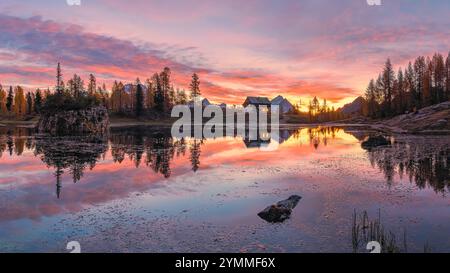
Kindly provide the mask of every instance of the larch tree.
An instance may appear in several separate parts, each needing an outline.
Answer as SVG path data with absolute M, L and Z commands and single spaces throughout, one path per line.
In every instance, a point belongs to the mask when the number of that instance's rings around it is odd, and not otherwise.
M 327 100 L 325 99 L 323 99 L 323 103 L 321 108 L 320 111 L 322 114 L 327 112 L 328 110 Z
M 152 78 L 152 79 L 155 90 L 154 98 L 155 106 L 159 111 L 163 111 L 164 109 L 164 94 L 160 77 L 156 72 Z
M 114 112 L 122 112 L 124 108 L 125 101 L 124 90 L 124 86 L 122 82 L 119 82 L 115 81 L 112 88 L 111 103 L 111 107 Z
M 57 93 L 59 94 L 63 94 L 64 90 L 62 74 L 60 63 L 58 62 L 57 66 L 56 79 L 56 86 L 55 88 Z
M 120 81 L 117 86 L 119 97 L 119 111 L 122 112 L 124 108 L 126 103 L 127 103 L 127 95 L 125 91 L 125 87 L 123 83 Z
M 411 62 L 409 62 L 408 67 L 405 71 L 405 78 L 407 86 L 407 90 L 409 94 L 408 99 L 408 109 L 409 109 L 413 111 L 418 107 L 418 101 L 417 99 L 418 97 L 416 89 L 415 79 L 413 67 Z
M 177 89 L 176 98 L 177 98 L 176 101 L 177 104 L 183 105 L 187 104 L 187 96 L 185 90 L 181 89 L 183 90 Z
M 448 100 L 450 99 L 450 51 L 446 59 L 445 66 L 445 88 L 446 90 L 445 99 Z
M 384 88 L 382 76 L 383 75 L 379 74 L 377 79 L 375 83 L 375 96 L 377 103 L 381 105 L 383 103 L 384 99 L 383 92 L 384 92 Z
M 21 116 L 25 115 L 27 110 L 26 101 L 23 88 L 19 86 L 18 85 L 15 89 L 14 104 L 14 111 L 16 115 Z
M 393 91 L 395 75 L 390 59 L 388 58 L 385 64 L 384 69 L 382 74 L 383 88 L 384 101 L 383 108 L 387 115 L 391 115 L 392 113 L 392 105 Z
M 5 90 L 3 88 L 1 84 L 0 85 L 0 114 L 5 114 L 7 112 L 6 103 L 7 94 Z
M 317 115 L 320 111 L 320 103 L 317 97 L 315 96 L 312 101 L 312 110 L 313 116 L 317 116 Z
M 376 116 L 376 110 L 377 112 L 376 105 L 377 105 L 375 92 L 376 92 L 375 82 L 374 79 L 372 79 L 369 84 L 366 90 L 365 94 L 365 98 L 368 104 L 368 115 L 373 118 L 377 117 Z
M 105 83 L 103 83 L 102 86 L 99 86 L 97 87 L 96 96 L 100 101 L 103 106 L 108 109 L 109 109 L 109 94 L 106 87 Z
M 440 53 L 436 53 L 431 57 L 420 56 L 415 59 L 413 65 L 410 61 L 408 65 L 403 71 L 400 67 L 396 77 L 389 59 L 385 64 L 383 71 L 379 76 L 377 81 L 373 85 L 373 79 L 366 90 L 365 96 L 368 102 L 368 116 L 375 117 L 384 117 L 396 114 L 402 114 L 410 111 L 414 112 L 421 108 L 443 102 L 450 98 L 450 52 L 446 60 Z M 373 96 L 379 106 L 377 110 L 373 110 L 372 103 Z
M 161 85 L 164 101 L 164 111 L 169 111 L 171 108 L 173 104 L 173 97 L 171 97 L 171 72 L 170 68 L 167 67 L 166 66 L 160 74 L 160 79 Z
M 442 55 L 438 53 L 435 53 L 434 55 L 431 63 L 432 67 L 432 102 L 433 104 L 438 103 L 445 101 L 445 64 L 444 59 Z
M 69 93 L 74 97 L 72 98 L 78 99 L 82 96 L 84 95 L 84 82 L 81 78 L 81 77 L 76 74 L 74 74 L 73 78 L 68 81 L 68 85 Z
M 172 85 L 169 90 L 169 95 L 170 107 L 171 109 L 176 102 L 176 95 L 174 86 Z
M 88 92 L 90 96 L 94 96 L 96 94 L 97 90 L 97 85 L 95 76 L 92 74 L 89 75 Z
M 200 85 L 200 81 L 198 76 L 195 72 L 192 76 L 192 79 L 190 85 L 190 93 L 191 91 L 190 99 L 193 100 L 198 97 L 201 96 Z
M 118 82 L 116 81 L 114 81 L 112 88 L 111 98 L 110 99 L 110 103 L 112 111 L 117 112 L 118 112 L 119 107 L 118 106 L 118 95 L 119 97 L 118 90 Z
M 421 56 L 415 60 L 414 65 L 414 79 L 415 83 L 416 99 L 417 108 L 422 108 L 423 102 L 424 82 L 426 70 L 426 64 L 425 57 Z
M 312 102 L 310 99 L 308 107 L 308 111 L 309 121 L 312 122 L 313 120 L 313 107 Z
M 146 80 L 146 85 L 147 91 L 146 89 L 145 104 L 146 108 L 149 109 L 153 108 L 155 103 L 154 102 L 154 96 L 155 92 L 154 91 L 154 87 L 153 82 L 149 79 Z
M 397 74 L 397 97 L 398 95 L 397 103 L 396 107 L 397 113 L 404 113 L 406 109 L 405 87 L 405 81 L 402 69 L 400 68 Z
M 432 65 L 431 61 L 428 57 L 426 60 L 425 66 L 425 70 L 423 76 L 421 80 L 422 84 L 422 98 L 421 100 L 422 104 L 421 106 L 423 107 L 431 105 L 433 103 L 432 86 Z

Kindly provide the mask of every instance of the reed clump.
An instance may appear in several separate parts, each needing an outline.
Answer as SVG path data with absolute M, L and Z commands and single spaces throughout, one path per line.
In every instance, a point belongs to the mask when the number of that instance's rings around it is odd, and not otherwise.
M 396 234 L 386 229 L 383 225 L 381 219 L 381 210 L 378 211 L 378 217 L 375 219 L 370 219 L 367 212 L 357 213 L 355 209 L 353 214 L 352 231 L 352 242 L 353 252 L 357 253 L 360 252 L 367 252 L 366 245 L 373 240 L 381 244 L 381 253 L 404 253 L 408 252 L 406 230 L 403 231 L 402 242 L 398 241 Z

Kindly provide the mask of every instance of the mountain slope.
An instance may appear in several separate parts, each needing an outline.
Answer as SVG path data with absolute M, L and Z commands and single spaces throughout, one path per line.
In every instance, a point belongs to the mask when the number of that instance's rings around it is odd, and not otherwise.
M 365 99 L 361 96 L 357 98 L 354 101 L 350 103 L 345 105 L 340 109 L 341 113 L 347 116 L 352 115 L 360 115 L 362 112 L 362 108 L 365 102 Z

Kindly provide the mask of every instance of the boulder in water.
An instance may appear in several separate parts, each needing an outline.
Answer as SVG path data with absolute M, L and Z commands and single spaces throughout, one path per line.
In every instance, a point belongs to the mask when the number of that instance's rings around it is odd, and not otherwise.
M 292 211 L 297 205 L 301 198 L 300 196 L 294 195 L 287 199 L 279 202 L 276 204 L 270 206 L 265 209 L 259 213 L 258 214 L 259 217 L 269 222 L 273 223 L 282 222 L 289 218 L 292 212 Z

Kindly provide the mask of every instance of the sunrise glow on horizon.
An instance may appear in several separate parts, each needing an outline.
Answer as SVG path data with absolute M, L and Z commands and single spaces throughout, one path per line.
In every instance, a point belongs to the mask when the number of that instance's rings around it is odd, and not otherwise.
M 383 1 L 382 6 L 368 6 L 365 0 L 323 1 L 312 0 L 298 1 L 155 1 L 83 0 L 81 6 L 69 6 L 64 0 L 45 0 L 41 1 L 21 0 L 0 3 L 0 82 L 3 86 L 20 85 L 28 89 L 54 87 L 56 64 L 61 61 L 65 81 L 77 72 L 86 82 L 91 72 L 110 89 L 113 81 L 134 82 L 137 76 L 143 81 L 166 66 L 171 67 L 174 87 L 188 89 L 191 74 L 195 72 L 200 75 L 202 95 L 216 103 L 241 104 L 247 96 L 266 96 L 270 98 L 283 95 L 296 104 L 300 100 L 305 103 L 314 96 L 327 100 L 335 106 L 341 106 L 362 95 L 370 79 L 376 78 L 386 59 L 390 58 L 396 70 L 421 55 L 431 55 L 437 51 L 447 56 L 450 43 L 450 1 Z

